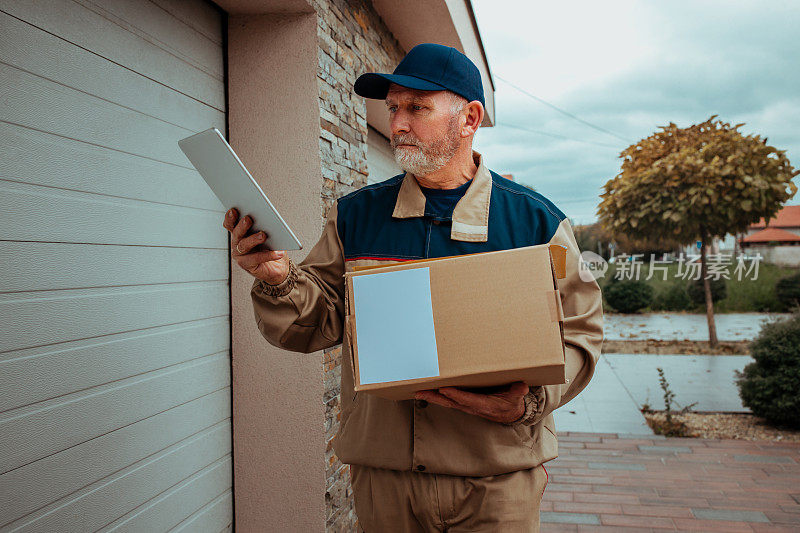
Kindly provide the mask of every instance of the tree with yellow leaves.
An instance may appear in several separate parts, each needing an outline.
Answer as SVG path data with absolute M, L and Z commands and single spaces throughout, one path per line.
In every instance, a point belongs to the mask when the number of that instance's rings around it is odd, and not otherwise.
M 713 238 L 742 232 L 761 218 L 770 219 L 798 189 L 791 179 L 799 173 L 791 165 L 783 150 L 767 145 L 767 139 L 756 135 L 744 135 L 738 131 L 743 123 L 734 126 L 715 119 L 718 115 L 712 115 L 707 121 L 681 129 L 673 123 L 623 150 L 620 155 L 623 160 L 620 173 L 605 184 L 597 214 L 604 228 L 615 235 L 624 234 L 634 239 L 653 239 L 672 238 L 683 244 L 701 241 L 701 275 L 703 279 L 710 344 L 715 347 L 717 341 L 710 285 L 707 274 L 707 248 Z

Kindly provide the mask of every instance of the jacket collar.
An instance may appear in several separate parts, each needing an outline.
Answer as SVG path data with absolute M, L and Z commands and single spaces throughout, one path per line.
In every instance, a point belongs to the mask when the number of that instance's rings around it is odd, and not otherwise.
M 455 206 L 452 217 L 451 239 L 455 240 L 475 242 L 486 242 L 488 238 L 488 228 L 489 208 L 492 185 L 492 179 L 490 171 L 485 167 L 481 153 L 473 151 L 473 158 L 478 166 L 477 172 L 464 195 Z M 406 172 L 399 191 L 395 207 L 392 216 L 398 218 L 423 217 L 425 208 L 426 198 L 413 174 Z

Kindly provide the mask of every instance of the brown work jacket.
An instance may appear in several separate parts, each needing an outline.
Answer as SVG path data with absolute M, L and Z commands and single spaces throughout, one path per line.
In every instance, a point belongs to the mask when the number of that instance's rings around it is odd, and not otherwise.
M 346 261 L 337 226 L 338 200 L 330 209 L 320 239 L 301 263 L 292 267 L 286 281 L 277 286 L 255 279 L 251 293 L 258 328 L 269 343 L 288 350 L 309 353 L 342 344 L 341 393 L 341 414 L 339 430 L 334 440 L 334 450 L 342 462 L 391 469 L 466 476 L 488 476 L 535 467 L 557 456 L 557 438 L 552 412 L 578 394 L 589 382 L 600 354 L 603 336 L 603 317 L 600 287 L 592 277 L 586 282 L 579 276 L 580 252 L 568 218 L 561 220 L 549 243 L 567 247 L 566 278 L 556 280 L 562 300 L 567 383 L 532 387 L 526 399 L 536 412 L 524 422 L 503 424 L 451 408 L 413 400 L 392 401 L 362 392 L 355 393 L 350 347 L 344 332 L 344 273 L 362 265 L 397 264 L 396 260 L 361 258 Z M 478 169 L 470 186 L 453 211 L 450 239 L 480 242 L 487 239 L 493 179 L 480 154 L 473 152 Z M 415 177 L 406 172 L 398 190 L 392 218 L 423 217 L 426 199 Z

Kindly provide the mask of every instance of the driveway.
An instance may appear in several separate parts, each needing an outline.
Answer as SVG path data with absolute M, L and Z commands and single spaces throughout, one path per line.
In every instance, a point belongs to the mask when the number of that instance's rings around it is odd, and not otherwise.
M 661 531 L 800 532 L 800 443 L 781 443 L 710 439 L 667 439 L 655 436 L 634 438 L 612 434 L 594 433 L 559 433 L 559 458 L 545 464 L 549 477 L 542 504 L 541 523 L 543 532 L 562 533 L 585 531 L 634 532 Z

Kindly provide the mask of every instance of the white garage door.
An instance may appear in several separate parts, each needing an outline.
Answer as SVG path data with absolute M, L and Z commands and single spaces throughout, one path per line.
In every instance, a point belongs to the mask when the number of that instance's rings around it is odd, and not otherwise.
M 370 126 L 368 127 L 367 150 L 368 178 L 368 183 L 374 183 L 386 180 L 403 172 L 396 163 L 389 141 L 379 132 Z
M 221 224 L 224 211 L 175 144 L 178 139 L 213 125 L 225 132 L 225 113 L 222 14 L 212 5 L 200 0 L 0 0 L 0 295 L 0 531 L 228 531 L 232 520 L 229 289 L 228 239 Z

